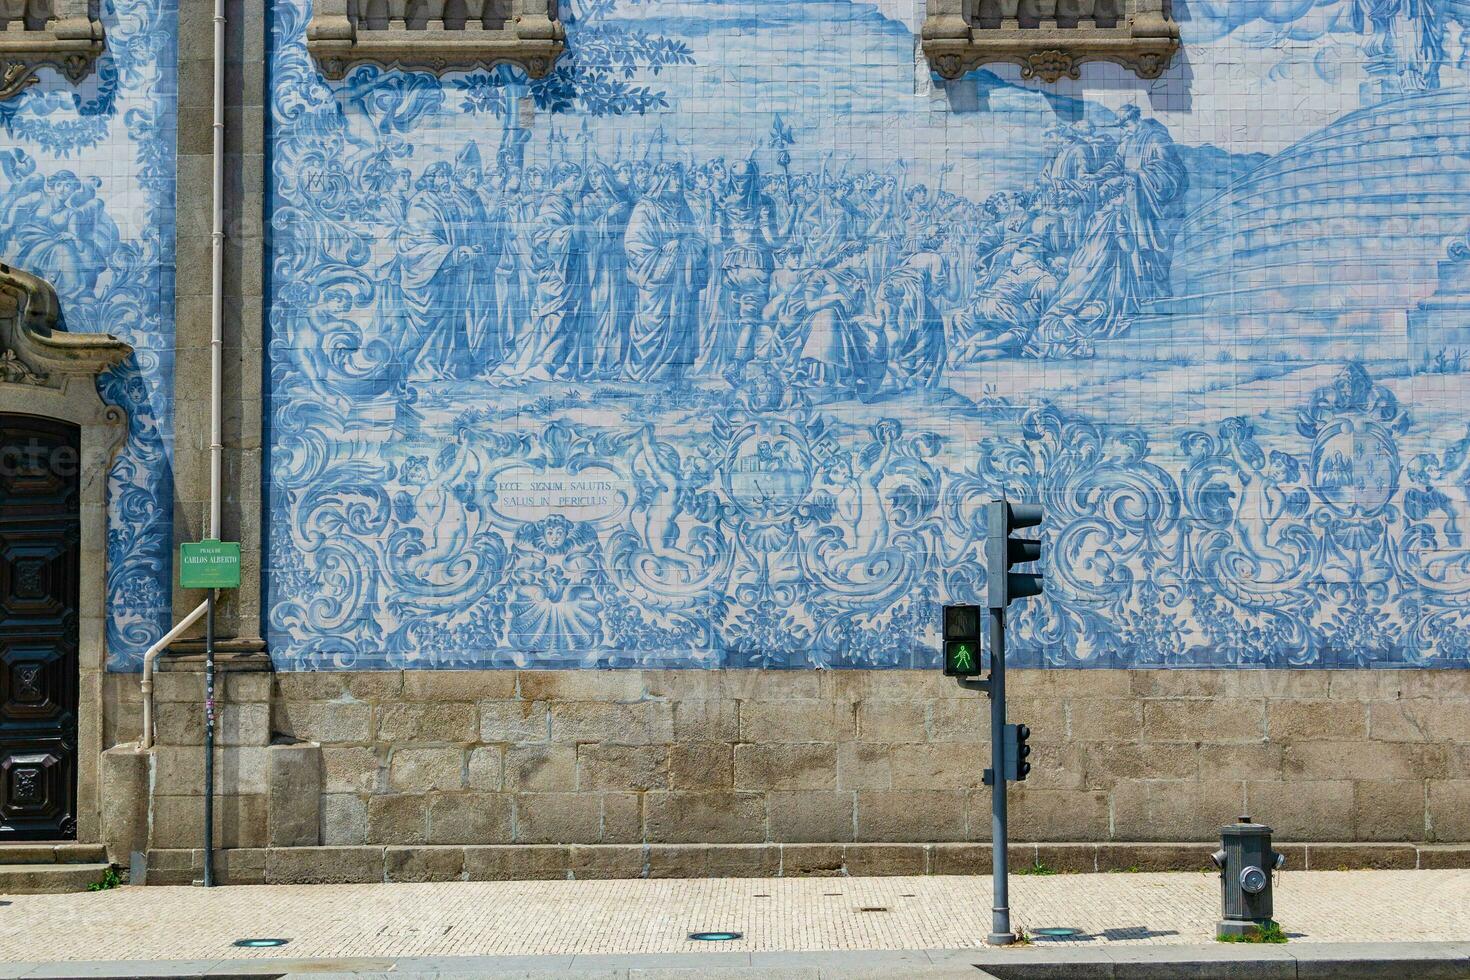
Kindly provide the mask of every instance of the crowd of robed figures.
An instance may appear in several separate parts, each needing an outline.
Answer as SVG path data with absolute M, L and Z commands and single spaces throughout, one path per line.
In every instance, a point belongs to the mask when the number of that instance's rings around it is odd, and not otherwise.
M 907 180 L 904 166 L 852 174 L 825 161 L 818 173 L 763 172 L 755 159 L 687 164 L 624 159 L 498 167 L 488 174 L 473 142 L 451 162 L 434 162 L 413 182 L 406 170 L 391 175 L 383 206 L 391 218 L 391 256 L 382 267 L 384 315 L 397 318 L 401 369 L 407 380 L 478 379 L 501 385 L 588 380 L 658 383 L 723 379 L 736 385 L 753 364 L 775 369 L 792 383 L 863 398 L 939 386 L 945 366 L 1002 356 L 1086 357 L 1098 340 L 1122 333 L 1147 301 L 1167 294 L 1172 240 L 1188 177 L 1166 129 L 1127 106 L 1114 126 L 1062 124 L 1047 133 L 1045 164 L 1029 187 L 993 194 L 982 203 Z

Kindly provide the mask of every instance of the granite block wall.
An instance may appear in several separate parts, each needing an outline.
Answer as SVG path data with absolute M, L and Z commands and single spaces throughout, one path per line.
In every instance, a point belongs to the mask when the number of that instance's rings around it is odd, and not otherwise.
M 220 736 L 233 754 L 221 771 L 243 820 L 236 846 L 264 846 L 265 745 L 295 742 L 320 745 L 320 843 L 325 846 L 926 844 L 986 841 L 989 833 L 989 793 L 980 780 L 989 758 L 986 701 L 932 672 L 738 671 L 433 672 L 376 671 L 297 673 L 228 678 Z M 1283 841 L 1460 842 L 1470 839 L 1470 724 L 1463 710 L 1470 674 L 1354 671 L 1018 671 L 1013 673 L 1010 715 L 1033 727 L 1033 774 L 1012 793 L 1012 832 L 1018 842 L 1206 842 L 1241 812 L 1267 821 Z M 162 704 L 155 794 L 155 809 L 198 795 L 185 772 L 198 766 L 196 703 Z M 180 823 L 155 832 L 154 847 L 190 847 L 190 828 Z M 169 778 L 177 754 L 180 780 Z

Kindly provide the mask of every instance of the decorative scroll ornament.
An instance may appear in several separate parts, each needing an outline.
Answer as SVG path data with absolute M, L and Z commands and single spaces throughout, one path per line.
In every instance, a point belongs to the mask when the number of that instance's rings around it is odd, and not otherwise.
M 1045 81 L 1054 82 L 1065 76 L 1075 79 L 1080 78 L 1080 70 L 1072 56 L 1066 52 L 1058 49 L 1052 49 L 1033 53 L 1027 59 L 1027 64 L 1023 67 L 1022 74 L 1023 78 L 1039 77 Z
M 1470 261 L 1470 232 L 1450 242 L 1447 251 L 1448 258 L 1454 261 Z
M 57 328 L 60 316 L 59 303 L 54 288 L 44 279 L 0 263 L 0 383 L 42 386 L 63 386 L 67 376 L 84 376 L 92 378 L 114 367 L 133 352 L 130 346 L 112 335 L 72 333 Z
M 0 101 L 11 98 L 36 81 L 34 65 L 21 62 L 13 62 L 7 59 L 0 58 Z
M 48 374 L 35 372 L 23 361 L 19 358 L 14 350 L 6 348 L 0 355 L 0 382 L 19 384 L 44 385 L 48 379 Z
M 104 49 L 104 35 L 102 23 L 90 9 L 88 0 L 55 0 L 42 27 L 23 27 L 15 23 L 0 28 L 0 101 L 12 98 L 37 81 L 37 70 L 46 66 L 54 68 L 73 82 L 79 82 L 89 74 Z

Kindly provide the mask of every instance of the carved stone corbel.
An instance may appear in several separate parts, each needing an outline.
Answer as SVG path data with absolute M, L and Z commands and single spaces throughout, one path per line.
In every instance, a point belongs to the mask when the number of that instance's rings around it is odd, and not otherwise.
M 954 79 L 982 65 L 1001 62 L 1020 65 L 1023 77 L 1053 82 L 1063 77 L 1080 79 L 1080 66 L 1086 62 L 1105 61 L 1121 65 L 1144 79 L 1157 78 L 1168 68 L 1180 45 L 1179 25 L 1172 19 L 1170 0 L 1126 0 L 1116 22 L 1101 21 L 1097 0 L 927 0 L 926 20 L 922 32 L 922 46 L 933 70 L 943 78 Z
M 494 27 L 485 19 L 491 0 L 464 3 L 454 9 L 468 12 L 468 20 L 462 25 L 445 20 L 449 7 L 444 0 L 426 0 L 413 9 L 413 21 L 400 14 L 375 23 L 362 14 L 363 4 L 351 4 L 346 0 L 313 0 L 313 16 L 307 30 L 307 46 L 328 79 L 342 79 L 352 66 L 364 63 L 409 70 L 427 70 L 437 73 L 506 64 L 518 65 L 535 79 L 549 74 L 565 47 L 565 30 L 556 15 L 555 0 L 512 0 L 512 15 Z M 389 7 L 397 12 L 408 8 Z
M 96 376 L 116 366 L 132 353 L 131 346 L 113 335 L 71 333 L 55 329 L 59 319 L 59 303 L 53 287 L 43 279 L 0 262 L 0 383 L 63 389 L 71 378 L 85 377 L 91 385 Z
M 79 82 L 90 73 L 103 50 L 105 41 L 102 23 L 97 15 L 94 0 L 52 0 L 50 13 L 40 28 L 28 28 L 13 24 L 0 24 L 0 100 L 11 99 L 37 80 L 37 71 L 44 66 L 55 68 L 73 82 Z

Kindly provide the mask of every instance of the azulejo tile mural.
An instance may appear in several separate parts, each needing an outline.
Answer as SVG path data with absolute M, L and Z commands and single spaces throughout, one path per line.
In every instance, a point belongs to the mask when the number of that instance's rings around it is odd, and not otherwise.
M 1460 631 L 1469 196 L 1464 4 L 1380 2 L 1191 4 L 1187 72 L 1145 90 L 1109 77 L 1046 97 L 985 71 L 939 91 L 915 76 L 913 3 L 681 3 L 572 3 L 573 55 L 553 78 L 532 84 L 507 71 L 436 78 L 361 70 L 342 84 L 323 84 L 301 50 L 304 3 L 277 4 L 273 84 L 276 104 L 271 639 L 281 665 L 739 664 L 906 665 L 929 662 L 934 600 L 977 593 L 975 504 L 1000 490 L 1053 504 L 1053 600 L 1022 615 L 1024 657 L 1054 664 L 1465 664 Z M 52 77 L 0 107 L 0 258 L 53 279 L 72 329 L 117 331 L 139 350 L 103 391 L 130 412 L 130 439 L 110 478 L 109 646 L 114 667 L 129 667 L 167 624 L 170 508 L 174 7 L 161 0 L 104 2 L 110 52 L 79 90 Z
M 36 83 L 0 105 L 0 260 L 48 279 L 57 289 L 67 330 L 112 333 L 132 344 L 136 355 L 101 380 L 102 396 L 128 412 L 128 437 L 110 472 L 108 487 L 108 648 L 111 667 L 127 667 L 169 627 L 172 535 L 173 299 L 177 0 L 104 0 L 99 9 L 109 42 L 94 74 L 78 87 L 47 68 Z
M 1470 666 L 1470 587 L 1462 538 L 1470 515 L 1465 365 L 1470 348 L 1470 91 L 1464 86 L 1470 5 L 1383 0 L 1188 4 L 1185 58 L 1157 85 L 1091 66 L 1081 83 L 1044 90 L 999 67 L 939 88 L 916 59 L 917 2 L 568 0 L 568 54 L 550 78 L 532 81 L 508 69 L 433 76 L 361 67 L 328 84 L 304 49 L 307 0 L 273 0 L 268 639 L 279 668 L 610 666 L 924 667 L 935 663 L 937 604 L 981 595 L 982 504 L 1000 493 L 1047 503 L 1049 597 L 1017 610 L 1019 661 L 1057 666 Z

